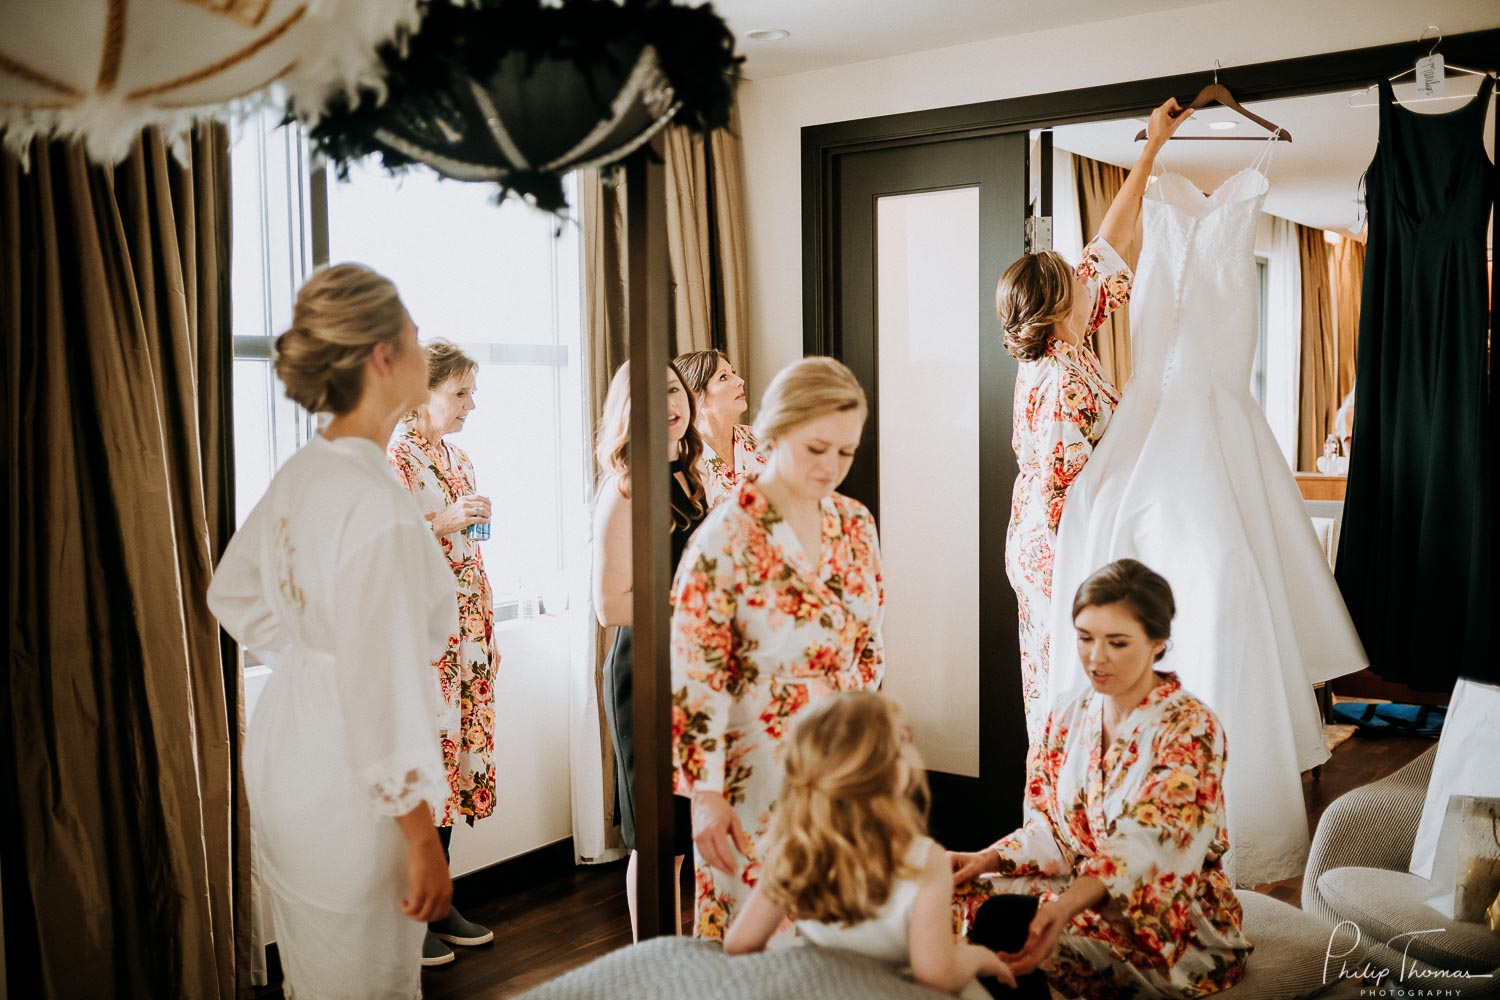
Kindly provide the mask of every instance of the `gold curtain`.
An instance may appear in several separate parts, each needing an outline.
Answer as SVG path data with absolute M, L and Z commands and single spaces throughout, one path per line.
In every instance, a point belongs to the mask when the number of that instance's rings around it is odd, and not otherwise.
M 672 281 L 671 336 L 673 354 L 714 348 L 724 352 L 742 375 L 746 374 L 748 318 L 747 253 L 744 227 L 743 160 L 736 108 L 729 127 L 705 137 L 679 125 L 664 130 L 661 146 L 664 159 L 670 276 Z M 596 171 L 586 171 L 581 180 L 589 324 L 588 329 L 594 416 L 598 414 L 609 379 L 625 356 L 625 184 L 622 176 L 615 185 L 605 185 Z
M 1360 314 L 1365 251 L 1365 244 L 1345 235 L 1333 249 L 1332 261 L 1337 347 L 1337 372 L 1336 407 L 1341 404 L 1353 387 Z
M 1082 231 L 1085 244 L 1096 234 L 1110 205 L 1123 186 L 1127 174 L 1124 168 L 1074 154 L 1073 158 Z M 1123 389 L 1132 372 L 1132 364 L 1128 309 L 1119 309 L 1102 324 L 1094 335 L 1095 350 L 1104 372 L 1118 388 Z M 1140 241 L 1139 228 L 1128 246 L 1115 248 L 1133 269 L 1138 262 Z
M 1333 317 L 1330 248 L 1323 230 L 1309 228 L 1298 224 L 1296 228 L 1301 278 L 1301 346 L 1297 465 L 1298 471 L 1314 471 L 1327 435 L 1332 432 L 1335 415 L 1342 398 L 1336 394 L 1338 373 Z
M 10 981 L 25 995 L 112 997 L 233 997 L 249 962 L 248 891 L 248 825 L 238 763 L 242 694 L 238 666 L 205 602 L 212 569 L 233 527 L 230 366 L 228 139 L 222 127 L 197 132 L 186 168 L 175 163 L 157 132 L 147 132 L 126 161 L 114 170 L 92 166 L 76 144 L 33 142 L 28 173 L 8 151 L 0 162 L 0 325 L 5 344 L 12 640 L 4 718 L 4 885 L 6 912 Z

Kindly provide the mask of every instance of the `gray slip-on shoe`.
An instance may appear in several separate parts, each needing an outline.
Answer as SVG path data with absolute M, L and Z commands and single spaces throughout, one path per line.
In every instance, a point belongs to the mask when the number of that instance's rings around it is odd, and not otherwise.
M 423 967 L 441 966 L 452 962 L 456 959 L 454 952 L 430 930 L 424 938 L 421 963 Z
M 449 912 L 443 920 L 429 924 L 429 936 L 434 936 L 450 944 L 462 946 L 475 946 L 489 943 L 495 938 L 492 930 L 467 920 L 454 908 L 450 908 Z

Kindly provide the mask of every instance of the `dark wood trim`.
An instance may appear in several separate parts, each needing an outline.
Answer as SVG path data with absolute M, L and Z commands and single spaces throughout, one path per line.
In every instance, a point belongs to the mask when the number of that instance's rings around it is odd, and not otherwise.
M 894 140 L 930 141 L 935 138 L 957 138 L 967 134 L 1024 130 L 1147 114 L 1170 94 L 1189 101 L 1212 72 L 1207 68 L 1196 72 L 921 111 L 909 112 L 803 127 L 804 150 L 810 135 L 819 147 L 841 147 L 870 142 L 884 145 Z M 1219 79 L 1244 103 L 1324 93 L 1370 83 L 1410 65 L 1431 43 L 1406 42 L 1219 69 Z M 1500 31 L 1499 27 L 1444 38 L 1441 50 L 1447 61 L 1490 71 L 1500 68 Z
M 836 351 L 864 386 L 870 401 L 867 437 L 839 491 L 864 503 L 882 524 L 880 451 L 877 441 L 881 410 L 879 315 L 873 264 L 877 259 L 878 204 L 883 197 L 976 187 L 979 223 L 973 313 L 979 325 L 973 376 L 979 384 L 978 495 L 979 597 L 977 688 L 954 695 L 968 701 L 977 696 L 980 719 L 977 778 L 931 770 L 931 830 L 943 843 L 974 846 L 1019 822 L 1024 779 L 1025 725 L 1019 686 L 1010 683 L 1019 671 L 1016 600 L 1003 571 L 1003 548 L 1017 463 L 1010 445 L 1010 415 L 1017 363 L 1003 350 L 1001 332 L 993 312 L 992 271 L 995 261 L 1019 256 L 1028 197 L 1027 134 L 1007 133 L 927 146 L 868 150 L 838 161 L 838 200 L 831 218 L 838 219 L 839 261 L 834 273 L 841 338 Z
M 1500 385 L 1495 358 L 1495 340 L 1500 331 L 1500 291 L 1500 247 L 1496 235 L 1500 227 L 1500 200 L 1496 200 L 1492 208 L 1490 229 L 1490 304 L 1489 349 L 1486 358 L 1488 369 L 1489 404 L 1491 412 L 1491 446 L 1489 475 L 1492 496 L 1497 495 L 1496 475 L 1500 475 L 1500 461 L 1496 458 L 1495 449 L 1500 446 L 1500 405 L 1500 396 L 1496 392 Z M 1500 199 L 1500 108 L 1496 110 L 1493 126 L 1492 189 Z M 1490 562 L 1492 566 L 1497 564 L 1496 533 L 1491 527 L 1490 536 L 1491 553 Z
M 837 296 L 830 267 L 838 258 L 838 247 L 828 245 L 834 231 L 831 214 L 837 204 L 835 157 L 846 153 L 1149 114 L 1169 94 L 1187 101 L 1203 86 L 1208 70 L 1193 73 L 804 127 L 802 133 L 803 300 L 805 353 L 840 355 L 840 341 L 834 311 Z M 1407 65 L 1425 50 L 1415 42 L 1400 43 L 1220 69 L 1218 78 L 1244 103 L 1317 94 L 1368 84 Z M 1490 70 L 1500 67 L 1500 27 L 1444 38 L 1441 50 L 1449 62 Z
M 461 908 L 487 902 L 535 885 L 563 878 L 575 868 L 574 839 L 568 837 L 455 878 L 454 883 L 454 905 Z
M 666 452 L 666 373 L 670 360 L 668 239 L 665 202 L 665 178 L 659 140 L 653 143 L 653 158 L 634 157 L 627 166 L 626 199 L 627 253 L 627 325 L 631 371 L 630 462 L 632 502 L 633 612 L 633 717 L 638 863 L 638 929 L 641 940 L 674 933 L 673 828 L 670 722 L 669 595 L 672 576 L 669 543 L 670 469 Z

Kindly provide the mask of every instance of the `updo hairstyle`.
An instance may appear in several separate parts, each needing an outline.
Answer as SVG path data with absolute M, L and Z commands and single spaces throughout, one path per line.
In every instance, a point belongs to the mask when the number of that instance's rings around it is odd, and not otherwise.
M 445 339 L 435 338 L 423 344 L 428 364 L 428 390 L 436 390 L 451 379 L 457 378 L 476 370 L 479 364 L 469 356 L 460 347 Z
M 867 415 L 868 407 L 864 391 L 850 369 L 837 360 L 827 357 L 806 357 L 786 366 L 776 375 L 763 395 L 752 433 L 762 445 L 769 446 L 783 433 L 808 421 L 833 413 L 858 410 Z
M 1036 360 L 1044 355 L 1048 338 L 1054 325 L 1068 316 L 1072 306 L 1074 270 L 1060 254 L 1050 250 L 1025 254 L 1006 269 L 998 282 L 996 292 L 996 313 L 1003 330 L 1003 345 L 1011 355 L 1022 361 Z
M 1117 604 L 1124 606 L 1141 626 L 1149 640 L 1170 640 L 1172 620 L 1175 614 L 1175 601 L 1169 584 L 1164 578 L 1137 560 L 1126 558 L 1108 564 L 1091 575 L 1079 588 L 1073 601 L 1072 616 L 1074 621 L 1086 607 L 1100 607 Z M 1164 648 L 1154 659 L 1159 662 L 1166 653 Z
M 343 414 L 356 407 L 363 390 L 364 366 L 376 343 L 397 344 L 409 317 L 392 282 L 363 265 L 348 263 L 320 268 L 298 290 L 291 327 L 276 338 L 273 365 L 277 376 L 284 384 L 287 397 L 313 413 Z

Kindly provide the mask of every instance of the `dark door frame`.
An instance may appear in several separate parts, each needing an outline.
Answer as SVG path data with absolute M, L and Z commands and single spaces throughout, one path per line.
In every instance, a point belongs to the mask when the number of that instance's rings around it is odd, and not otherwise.
M 846 347 L 839 314 L 841 301 L 839 227 L 841 158 L 861 153 L 1014 133 L 1069 124 L 1147 115 L 1169 94 L 1188 99 L 1206 82 L 1207 71 L 806 127 L 801 138 L 804 354 L 844 357 Z M 1217 76 L 1243 103 L 1288 98 L 1361 87 L 1400 70 L 1426 51 L 1416 43 L 1401 43 L 1220 69 Z M 1009 606 L 999 592 L 1010 587 L 1003 574 L 1003 531 L 982 508 L 981 517 L 987 528 L 976 541 L 981 554 L 980 699 L 982 722 L 1008 719 L 1001 684 L 1019 670 L 1014 620 L 1000 621 L 996 611 Z M 1441 51 L 1450 63 L 1495 71 L 1500 51 L 1499 27 L 1443 39 Z M 996 733 L 981 734 L 981 779 L 991 795 L 1010 795 L 1021 760 L 997 760 Z M 1012 388 L 984 375 L 981 384 L 981 452 L 1000 428 L 992 425 L 1008 407 Z M 992 506 L 1001 491 L 1008 501 L 1009 489 L 994 482 L 1004 462 L 994 461 L 981 470 L 981 491 Z M 1491 296 L 1491 331 L 1500 329 L 1500 296 Z M 871 400 L 872 415 L 864 449 L 872 448 L 878 395 Z M 848 345 L 861 358 L 876 350 L 877 332 L 869 345 Z M 1500 254 L 1491 259 L 1492 287 L 1500 287 Z M 1500 118 L 1497 114 L 1495 155 L 1500 162 Z M 1491 400 L 1495 399 L 1496 365 L 1490 365 Z M 865 484 L 861 491 L 878 495 L 878 484 Z
M 804 353 L 839 356 L 841 347 L 836 314 L 836 247 L 832 246 L 834 209 L 837 205 L 837 157 L 862 151 L 1146 115 L 1170 94 L 1189 100 L 1208 79 L 1206 71 L 805 127 L 801 136 Z M 1242 103 L 1305 96 L 1368 85 L 1409 65 L 1430 43 L 1407 42 L 1220 69 L 1219 79 Z M 1448 62 L 1495 72 L 1500 66 L 1500 27 L 1443 38 L 1441 50 Z
M 1017 362 L 1004 351 L 992 308 L 992 292 L 982 287 L 994 260 L 1018 257 L 1027 209 L 1026 134 L 1012 132 L 932 145 L 883 148 L 844 160 L 840 178 L 840 236 L 842 319 L 848 332 L 842 357 L 869 394 L 866 437 L 841 487 L 841 492 L 866 504 L 884 530 L 890 524 L 881 505 L 881 455 L 874 443 L 880 426 L 881 390 L 875 273 L 862 266 L 878 256 L 878 202 L 887 196 L 970 188 L 978 193 L 978 247 L 973 263 L 976 298 L 972 305 L 980 322 L 973 375 L 978 386 L 978 609 L 977 636 L 980 651 L 1018 650 L 1015 596 L 1003 574 L 985 573 L 985 567 L 1001 564 L 1015 467 L 1009 433 L 1011 394 Z M 945 844 L 972 845 L 1019 822 L 1026 744 L 1023 701 L 1019 687 L 1004 682 L 1014 675 L 1004 656 L 982 655 L 977 699 L 952 692 L 970 704 L 979 716 L 977 776 L 929 770 L 931 833 Z M 923 629 L 944 630 L 967 623 L 940 619 L 924 622 Z M 926 516 L 934 520 L 945 517 L 938 488 Z M 904 672 L 908 664 L 892 662 L 887 652 L 887 663 Z

